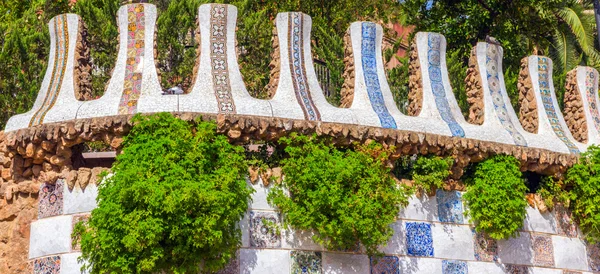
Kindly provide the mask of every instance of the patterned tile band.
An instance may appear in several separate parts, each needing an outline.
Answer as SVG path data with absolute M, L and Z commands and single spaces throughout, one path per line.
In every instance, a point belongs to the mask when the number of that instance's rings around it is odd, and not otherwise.
M 600 114 L 598 110 L 597 100 L 598 92 L 597 88 L 598 86 L 598 76 L 596 70 L 591 68 L 586 68 L 586 76 L 585 83 L 588 102 L 589 107 L 593 120 L 595 126 L 597 131 L 600 132 Z
M 290 67 L 292 75 L 292 79 L 296 97 L 304 113 L 305 119 L 313 121 L 317 121 L 321 120 L 320 114 L 315 106 L 310 94 L 310 90 L 306 73 L 304 58 L 303 31 L 303 14 L 301 13 L 291 12 L 293 13 L 289 13 L 288 32 L 288 42 L 290 45 L 289 49 L 290 61 Z
M 142 87 L 142 68 L 138 67 L 141 66 L 143 61 L 145 46 L 145 20 L 144 5 L 140 4 L 128 5 L 128 25 L 127 48 L 127 58 L 124 85 L 123 88 L 124 88 L 120 102 L 118 112 L 120 114 L 131 114 L 136 113 L 138 100 L 140 96 Z
M 396 130 L 397 126 L 395 121 L 386 108 L 378 77 L 376 64 L 376 27 L 375 23 L 365 22 L 362 25 L 362 40 L 361 47 L 362 63 L 364 74 L 364 78 L 369 98 L 373 109 L 378 116 L 383 128 L 392 128 Z
M 486 61 L 487 81 L 496 114 L 501 123 L 505 129 L 512 137 L 516 145 L 521 146 L 527 146 L 527 143 L 522 135 L 517 131 L 511 118 L 508 113 L 501 90 L 498 67 L 499 59 L 499 46 L 495 45 L 487 44 L 486 49 Z
M 235 105 L 232 97 L 231 90 L 227 59 L 227 41 L 226 37 L 227 33 L 227 6 L 223 5 L 213 4 L 211 8 L 210 46 L 211 50 L 211 55 L 210 55 L 212 71 L 213 83 L 215 94 L 218 104 L 218 113 L 236 113 Z
M 28 126 L 33 126 L 42 124 L 45 117 L 48 112 L 55 104 L 59 94 L 65 72 L 67 60 L 69 39 L 68 28 L 67 15 L 60 15 L 55 18 L 54 24 L 55 44 L 55 55 L 51 79 L 42 105 L 32 117 Z
M 560 123 L 557 115 L 554 106 L 551 94 L 550 86 L 549 71 L 549 59 L 546 57 L 538 57 L 538 72 L 539 78 L 538 80 L 542 102 L 550 124 L 552 128 L 557 136 L 569 149 L 573 153 L 580 153 L 576 145 L 568 139 Z
M 466 137 L 463 128 L 457 123 L 450 110 L 450 106 L 446 96 L 446 94 L 442 79 L 441 60 L 441 54 L 440 50 L 441 46 L 441 35 L 434 33 L 428 33 L 428 52 L 429 74 L 432 90 L 437 108 L 441 117 L 448 125 L 453 136 Z

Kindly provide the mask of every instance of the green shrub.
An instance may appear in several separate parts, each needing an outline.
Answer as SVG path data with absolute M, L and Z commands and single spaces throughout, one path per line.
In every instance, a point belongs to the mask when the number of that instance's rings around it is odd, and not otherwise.
M 309 137 L 293 134 L 288 138 L 283 138 L 279 141 L 287 146 L 284 151 L 290 156 L 281 161 L 285 178 L 282 184 L 270 191 L 268 201 L 278 207 L 284 215 L 284 224 L 295 229 L 315 231 L 313 239 L 327 248 L 333 250 L 353 250 L 359 241 L 366 249 L 368 254 L 377 254 L 377 247 L 386 243 L 393 233 L 390 226 L 394 221 L 401 206 L 405 206 L 411 193 L 409 188 L 397 184 L 390 174 L 390 169 L 385 165 L 389 152 L 376 143 L 360 146 L 355 150 L 341 150 L 321 141 Z
M 518 160 L 511 156 L 500 155 L 488 159 L 478 164 L 472 176 L 466 180 L 467 186 L 467 191 L 463 197 L 469 207 L 467 213 L 475 223 L 477 232 L 484 232 L 494 239 L 504 239 L 518 235 L 517 230 L 523 226 L 523 221 L 525 216 L 527 203 L 525 199 L 527 188 L 522 178 L 522 173 L 520 172 Z
M 202 121 L 195 127 L 166 113 L 149 116 L 136 115 L 133 119 L 135 125 L 124 140 L 123 153 L 118 156 L 112 169 L 113 175 L 104 177 L 104 182 L 99 186 L 98 207 L 92 213 L 88 223 L 78 223 L 73 234 L 75 240 L 81 239 L 82 258 L 90 262 L 84 266 L 93 273 L 197 273 L 200 268 L 204 272 L 215 271 L 225 266 L 240 245 L 241 232 L 237 225 L 246 211 L 251 192 L 245 181 L 247 169 L 243 154 L 243 148 L 229 144 L 226 137 L 216 134 L 216 124 Z
M 413 168 L 411 173 L 416 187 L 417 187 L 426 192 L 430 192 L 436 188 L 442 188 L 445 181 L 451 173 L 450 170 L 453 162 L 452 158 L 444 158 L 437 156 L 425 157 L 427 156 L 417 157 L 417 161 L 413 164 Z
M 556 203 L 560 203 L 566 205 L 564 206 L 568 208 L 570 204 L 570 200 L 572 199 L 572 192 L 563 189 L 563 183 L 554 179 L 554 178 L 547 176 L 543 177 L 541 182 L 540 187 L 537 191 L 543 200 L 545 205 L 551 210 L 553 209 Z
M 580 161 L 568 170 L 566 177 L 567 183 L 572 184 L 572 194 L 570 207 L 575 217 L 579 224 L 581 229 L 588 241 L 595 243 L 600 241 L 600 147 L 593 145 L 588 148 L 587 152 L 581 154 Z

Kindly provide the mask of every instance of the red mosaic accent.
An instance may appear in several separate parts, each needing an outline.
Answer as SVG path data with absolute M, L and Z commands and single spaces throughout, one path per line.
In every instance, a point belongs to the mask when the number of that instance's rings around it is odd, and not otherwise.
M 121 114 L 132 114 L 137 112 L 137 105 L 142 89 L 142 72 L 139 66 L 143 61 L 145 46 L 145 21 L 144 4 L 128 5 L 128 25 L 127 48 L 127 56 L 125 76 L 123 91 L 119 106 L 118 113 Z

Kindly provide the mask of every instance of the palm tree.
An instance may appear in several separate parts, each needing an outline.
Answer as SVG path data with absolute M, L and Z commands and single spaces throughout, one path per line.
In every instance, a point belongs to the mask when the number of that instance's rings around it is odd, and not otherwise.
M 567 0 L 562 7 L 551 12 L 551 16 L 555 17 L 557 21 L 557 25 L 550 39 L 550 46 L 548 50 L 555 63 L 555 71 L 559 74 L 564 74 L 577 65 L 587 65 L 595 67 L 600 67 L 600 52 L 594 48 L 594 30 L 596 26 L 595 18 L 593 14 L 588 12 L 593 6 L 592 0 L 583 1 L 579 0 Z M 542 15 L 546 11 L 541 11 Z

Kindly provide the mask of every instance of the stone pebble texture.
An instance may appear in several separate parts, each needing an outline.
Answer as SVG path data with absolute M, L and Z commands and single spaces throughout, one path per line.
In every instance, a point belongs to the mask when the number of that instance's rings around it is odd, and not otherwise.
M 287 26 L 285 30 L 274 28 L 270 81 L 268 87 L 269 101 L 246 100 L 251 106 L 270 106 L 271 115 L 234 114 L 230 107 L 236 106 L 228 92 L 241 93 L 234 86 L 243 86 L 243 82 L 226 78 L 238 75 L 235 51 L 223 41 L 234 41 L 218 28 L 231 27 L 237 11 L 233 6 L 213 4 L 203 10 L 212 14 L 199 14 L 207 18 L 214 31 L 201 33 L 198 40 L 214 42 L 208 46 L 215 55 L 208 58 L 210 75 L 204 75 L 198 58 L 194 72 L 194 87 L 210 87 L 214 92 L 210 97 L 193 99 L 221 102 L 221 111 L 213 111 L 201 105 L 181 113 L 178 102 L 184 95 L 162 96 L 155 66 L 147 66 L 154 48 L 155 8 L 147 3 L 123 6 L 122 24 L 133 24 L 119 40 L 122 51 L 119 58 L 129 61 L 117 68 L 126 78 L 110 80 L 115 88 L 104 102 L 117 102 L 113 105 L 90 99 L 91 64 L 84 23 L 75 15 L 59 15 L 50 23 L 52 44 L 49 63 L 55 64 L 57 72 L 48 71 L 34 108 L 27 114 L 13 116 L 0 138 L 0 273 L 78 273 L 78 246 L 71 243 L 67 232 L 78 222 L 84 221 L 95 206 L 98 176 L 106 168 L 78 166 L 82 143 L 100 141 L 119 154 L 124 135 L 132 128 L 130 120 L 134 113 L 151 112 L 165 106 L 182 119 L 192 121 L 198 118 L 216 121 L 219 132 L 226 135 L 233 143 L 242 144 L 254 141 L 274 141 L 293 132 L 331 137 L 339 145 L 375 140 L 395 149 L 390 162 L 403 155 L 428 154 L 454 157 L 455 181 L 467 165 L 498 154 L 514 155 L 520 162 L 521 170 L 559 176 L 578 159 L 578 154 L 506 141 L 481 140 L 478 135 L 441 133 L 415 117 L 422 115 L 424 105 L 443 107 L 426 110 L 444 114 L 448 98 L 439 91 L 449 91 L 443 36 L 429 32 L 424 43 L 414 43 L 410 53 L 409 75 L 408 115 L 397 115 L 381 65 L 381 28 L 374 23 L 360 22 L 361 35 L 347 35 L 344 39 L 346 50 L 342 108 L 336 108 L 323 103 L 310 56 L 310 17 L 300 13 L 289 13 L 278 16 L 277 26 Z M 519 238 L 502 241 L 492 240 L 475 231 L 472 223 L 463 214 L 466 209 L 460 192 L 439 190 L 435 197 L 414 197 L 393 226 L 395 231 L 383 258 L 368 258 L 361 247 L 344 251 L 327 251 L 312 241 L 308 232 L 284 230 L 277 232 L 261 220 L 279 223 L 282 217 L 264 200 L 270 183 L 248 184 L 260 190 L 240 226 L 243 232 L 242 247 L 237 257 L 221 273 L 549 273 L 565 272 L 584 273 L 600 270 L 598 246 L 583 242 L 569 212 L 560 208 L 527 216 L 528 225 Z M 587 67 L 591 71 L 586 78 L 575 77 L 575 73 L 568 74 L 565 121 L 574 139 L 570 143 L 595 141 L 592 130 L 581 125 L 600 125 L 597 112 L 598 96 L 585 96 L 590 90 L 576 87 L 597 82 L 597 72 Z M 532 82 L 533 77 L 539 80 L 538 72 L 532 72 L 525 57 L 519 77 L 519 120 L 527 132 L 537 134 L 540 122 L 536 90 L 540 84 Z M 470 110 L 468 121 L 473 128 L 486 123 L 484 101 L 497 82 L 484 86 L 477 53 L 473 52 L 466 81 Z M 271 101 L 281 91 L 291 96 L 277 101 L 279 109 L 302 109 L 301 105 L 311 106 L 313 114 L 319 113 L 327 119 L 312 119 L 307 110 L 306 115 L 279 117 L 272 113 L 276 108 Z M 77 119 L 80 105 L 92 113 L 103 113 L 98 117 Z M 351 108 L 358 96 L 370 107 L 355 113 Z M 379 122 L 375 125 L 359 122 L 365 116 L 373 117 Z M 461 247 L 461 252 L 450 252 L 450 245 Z M 449 122 L 443 116 L 439 122 L 447 129 Z M 425 54 L 420 58 L 418 49 L 425 49 Z M 545 98 L 555 92 L 547 88 Z M 498 126 L 505 131 L 506 123 Z M 550 138 L 541 134 L 537 139 Z M 68 102 L 68 106 L 55 102 Z

